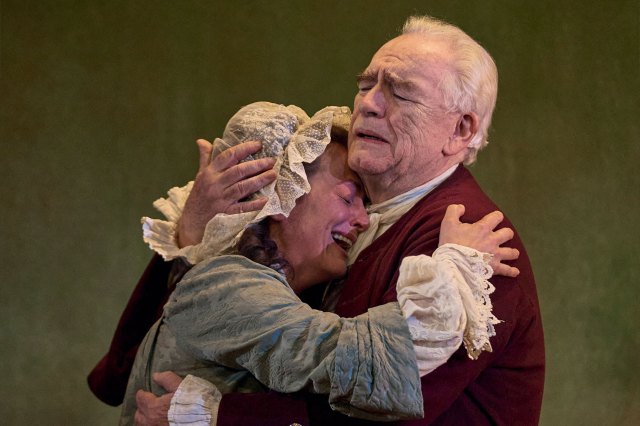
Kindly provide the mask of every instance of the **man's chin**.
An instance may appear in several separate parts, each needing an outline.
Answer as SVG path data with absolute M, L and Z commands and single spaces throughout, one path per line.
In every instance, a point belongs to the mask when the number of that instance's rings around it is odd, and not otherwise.
M 386 159 L 369 155 L 358 155 L 353 158 L 349 157 L 349 167 L 352 169 L 362 177 L 370 175 L 379 175 L 385 173 L 392 167 L 392 163 Z
M 350 147 L 348 154 L 348 165 L 354 170 L 359 173 L 365 173 L 378 174 L 383 172 L 393 165 L 392 159 L 392 155 L 390 151 L 390 145 L 386 144 L 378 144 L 359 142 Z

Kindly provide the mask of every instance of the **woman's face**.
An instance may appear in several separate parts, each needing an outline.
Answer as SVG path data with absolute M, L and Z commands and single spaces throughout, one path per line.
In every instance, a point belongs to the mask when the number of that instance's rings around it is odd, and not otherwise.
M 285 258 L 290 264 L 295 274 L 289 283 L 295 291 L 299 292 L 309 287 L 346 274 L 347 251 L 356 240 L 358 234 L 367 228 L 369 224 L 363 201 L 363 192 L 360 180 L 347 164 L 347 149 L 338 143 L 330 143 L 324 153 L 317 161 L 321 162 L 309 179 L 311 189 L 309 193 L 299 199 L 287 219 L 282 216 L 274 218 L 270 233 Z

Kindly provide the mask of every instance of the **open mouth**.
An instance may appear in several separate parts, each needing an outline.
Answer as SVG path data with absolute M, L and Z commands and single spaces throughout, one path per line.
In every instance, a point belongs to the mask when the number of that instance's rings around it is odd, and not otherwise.
M 346 251 L 349 251 L 353 244 L 353 241 L 347 237 L 341 234 L 337 233 L 331 233 L 332 237 L 336 244 L 342 248 Z
M 357 132 L 356 134 L 358 138 L 371 141 L 384 142 L 384 143 L 388 142 L 384 139 L 373 133 Z

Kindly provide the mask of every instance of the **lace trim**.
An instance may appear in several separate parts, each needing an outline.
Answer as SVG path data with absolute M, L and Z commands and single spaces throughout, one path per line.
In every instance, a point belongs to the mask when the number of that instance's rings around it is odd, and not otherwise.
M 141 218 L 144 242 L 148 244 L 151 249 L 159 254 L 167 261 L 180 257 L 184 258 L 190 263 L 195 264 L 192 261 L 196 250 L 194 246 L 179 248 L 177 242 L 177 223 L 182 213 L 187 198 L 193 186 L 193 181 L 191 181 L 184 186 L 180 187 L 174 187 L 169 190 L 167 198 L 161 198 L 154 201 L 153 205 L 158 211 L 164 215 L 167 220 L 156 219 L 145 217 Z
M 496 335 L 494 326 L 500 322 L 492 312 L 493 307 L 490 296 L 496 289 L 488 280 L 494 273 L 488 262 L 492 259 L 492 255 L 474 250 L 467 247 L 451 244 L 446 244 L 434 254 L 434 258 L 444 261 L 448 276 L 452 278 L 458 274 L 462 274 L 463 280 L 456 280 L 461 296 L 467 319 L 463 340 L 464 345 L 470 358 L 476 360 L 483 351 L 492 352 L 490 338 Z
M 492 351 L 490 337 L 496 335 L 494 325 L 500 322 L 492 313 L 492 304 L 490 296 L 496 289 L 488 280 L 494 272 L 488 263 L 493 256 L 469 248 L 453 244 L 446 244 L 435 251 L 432 257 L 423 255 L 404 258 L 400 268 L 400 275 L 397 285 L 398 300 L 405 317 L 417 351 L 426 346 L 458 347 L 461 339 L 470 359 L 477 359 L 482 351 Z
M 206 226 L 202 242 L 198 244 L 179 248 L 177 238 L 178 221 L 181 215 L 186 201 L 194 183 L 190 182 L 185 187 L 173 187 L 169 192 L 169 198 L 156 200 L 153 205 L 164 214 L 168 220 L 153 219 L 144 216 L 141 220 L 143 233 L 143 239 L 151 249 L 159 254 L 167 261 L 183 257 L 189 264 L 194 265 L 209 257 L 226 253 L 228 249 L 234 246 L 244 230 L 247 224 L 257 221 L 258 212 L 252 212 L 232 215 L 220 214 L 211 219 Z
M 262 140 L 263 150 L 258 154 L 278 157 L 274 169 L 279 173 L 275 182 L 260 190 L 258 194 L 267 198 L 267 202 L 261 211 L 233 215 L 217 214 L 206 226 L 202 242 L 197 245 L 179 248 L 176 240 L 177 224 L 194 182 L 183 187 L 169 189 L 168 198 L 156 200 L 153 206 L 166 216 L 166 221 L 144 217 L 142 221 L 144 241 L 167 261 L 182 256 L 193 265 L 208 257 L 226 253 L 233 247 L 248 224 L 257 222 L 268 216 L 279 214 L 289 215 L 299 197 L 309 192 L 310 187 L 303 164 L 313 162 L 322 154 L 331 139 L 331 125 L 347 129 L 351 111 L 346 107 L 326 107 L 310 118 L 299 108 L 292 105 L 287 107 L 266 102 L 258 102 L 244 107 L 229 120 L 222 139 L 216 139 L 213 148 L 215 154 L 247 140 Z
M 430 328 L 425 328 L 424 324 L 420 323 L 416 318 L 412 317 L 407 319 L 407 323 L 411 337 L 414 342 L 427 342 L 431 345 L 436 345 L 439 343 L 457 342 L 457 346 L 461 343 L 459 334 L 454 330 L 452 331 L 434 330 Z

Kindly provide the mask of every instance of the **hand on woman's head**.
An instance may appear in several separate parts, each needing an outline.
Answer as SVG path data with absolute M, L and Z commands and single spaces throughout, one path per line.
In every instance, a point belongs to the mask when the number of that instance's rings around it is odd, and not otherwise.
M 210 160 L 212 148 L 211 143 L 200 138 L 197 142 L 200 155 L 199 170 L 196 176 L 193 187 L 185 205 L 182 216 L 179 222 L 178 241 L 180 247 L 197 244 L 201 241 L 207 224 L 217 213 L 233 214 L 260 210 L 266 203 L 266 198 L 254 198 L 250 200 L 242 200 L 249 195 L 256 192 L 276 179 L 277 173 L 272 169 L 276 160 L 272 158 L 262 158 L 240 163 L 244 158 L 261 150 L 261 143 L 256 141 L 249 141 L 232 147 Z

